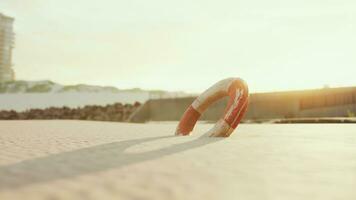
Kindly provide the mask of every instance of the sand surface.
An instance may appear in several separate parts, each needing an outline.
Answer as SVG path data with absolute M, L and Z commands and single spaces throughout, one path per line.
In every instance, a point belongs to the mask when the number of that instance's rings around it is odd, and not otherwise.
M 201 137 L 212 125 L 208 124 L 199 124 L 192 136 L 182 137 L 172 136 L 175 130 L 176 123 L 162 123 L 134 124 L 99 122 L 67 121 L 0 121 L 0 200 L 33 199 L 47 199 L 51 200 L 62 199 L 131 199 L 135 200 L 148 199 L 156 200 L 181 199 L 187 200 L 194 199 L 256 199 L 291 200 L 295 199 L 326 200 L 330 199 L 345 200 L 356 199 L 356 124 L 285 124 L 241 125 L 231 137 L 226 139 Z

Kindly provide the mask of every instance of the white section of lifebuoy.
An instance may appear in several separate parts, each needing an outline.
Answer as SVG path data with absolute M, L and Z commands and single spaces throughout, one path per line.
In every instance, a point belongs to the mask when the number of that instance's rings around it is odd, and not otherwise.
M 247 106 L 248 98 L 248 88 L 246 84 L 242 79 L 236 78 L 230 78 L 219 81 L 215 84 L 209 88 L 195 99 L 193 102 L 184 113 L 178 126 L 176 132 L 177 135 L 188 135 L 193 129 L 197 121 L 203 112 L 214 102 L 226 96 L 230 96 L 230 100 L 223 116 L 208 133 L 212 136 L 229 136 L 232 132 L 237 126 L 246 110 Z

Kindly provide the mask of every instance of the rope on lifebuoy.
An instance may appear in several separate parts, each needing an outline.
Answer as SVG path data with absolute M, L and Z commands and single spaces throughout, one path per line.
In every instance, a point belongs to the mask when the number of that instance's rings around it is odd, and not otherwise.
M 209 88 L 194 100 L 194 101 L 187 109 L 181 118 L 181 119 L 176 130 L 176 135 L 189 135 L 193 129 L 197 121 L 205 110 L 213 103 L 222 98 L 228 96 L 230 97 L 226 108 L 223 117 L 219 119 L 219 120 L 212 129 L 209 130 L 207 134 L 211 136 L 226 137 L 230 136 L 231 134 L 238 125 L 247 109 L 249 93 L 247 84 L 240 78 L 230 78 L 219 81 L 215 84 Z

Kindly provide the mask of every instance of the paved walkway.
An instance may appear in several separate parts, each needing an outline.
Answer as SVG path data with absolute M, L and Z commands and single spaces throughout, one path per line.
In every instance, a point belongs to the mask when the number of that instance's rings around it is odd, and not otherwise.
M 173 137 L 176 124 L 171 123 L 165 124 L 134 124 L 99 122 L 67 121 L 0 121 L 0 200 L 33 199 L 47 199 L 51 200 L 62 199 L 155 199 L 259 199 L 275 199 L 345 200 L 356 199 L 356 125 L 348 124 L 283 124 L 241 125 L 229 139 L 199 137 L 212 125 L 199 124 L 193 135 L 186 137 Z

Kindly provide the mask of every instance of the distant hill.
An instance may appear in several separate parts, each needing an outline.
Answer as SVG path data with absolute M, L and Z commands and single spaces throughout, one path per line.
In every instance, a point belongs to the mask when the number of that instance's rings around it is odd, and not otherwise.
M 119 89 L 115 87 L 109 86 L 97 86 L 84 84 L 70 85 L 62 85 L 48 80 L 40 81 L 26 81 L 21 80 L 17 81 L 6 82 L 0 83 L 0 94 L 3 93 L 65 93 L 69 92 L 82 93 L 80 92 L 87 93 L 98 93 L 102 92 L 109 93 L 134 92 L 148 92 L 154 95 L 164 95 L 168 93 L 167 91 L 159 90 L 143 90 L 139 88 L 127 89 Z

